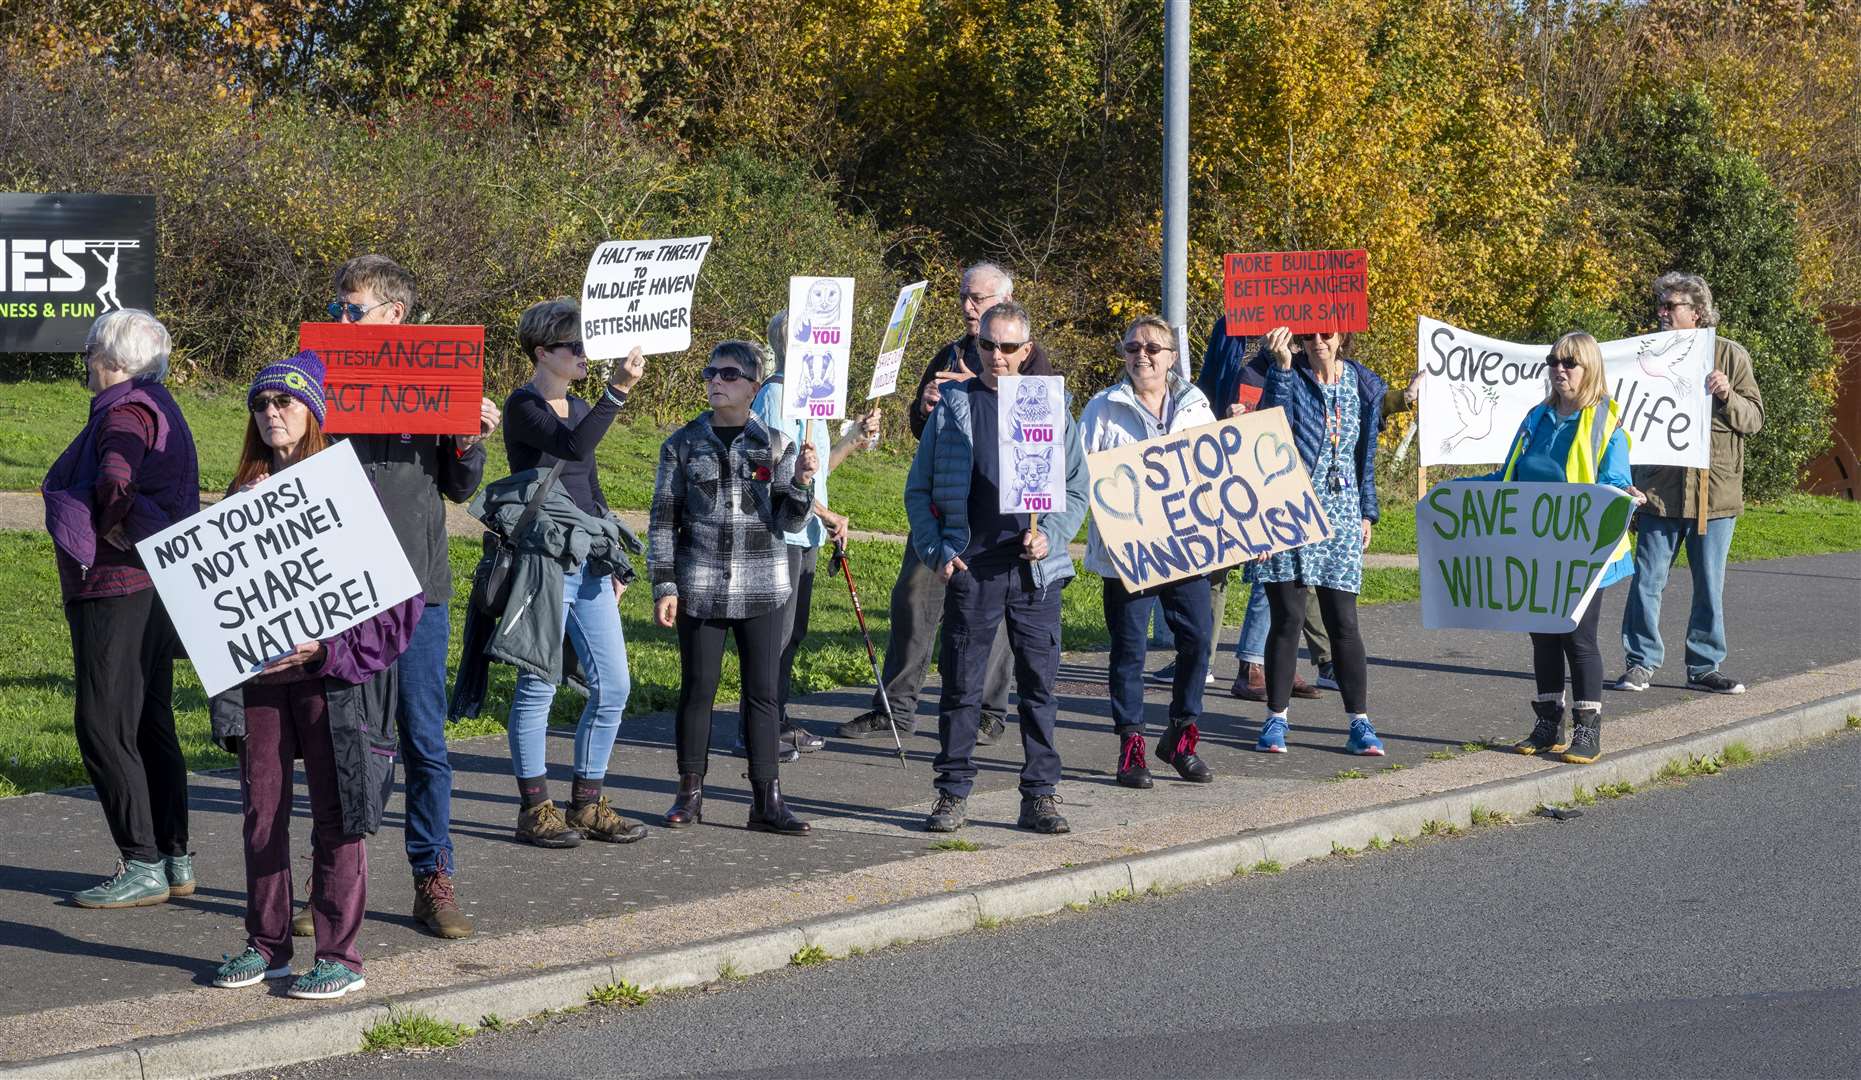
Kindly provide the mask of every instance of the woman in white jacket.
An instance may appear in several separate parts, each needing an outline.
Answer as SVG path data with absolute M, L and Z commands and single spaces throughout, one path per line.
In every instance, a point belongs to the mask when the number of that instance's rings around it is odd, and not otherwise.
M 1136 593 L 1126 590 L 1094 519 L 1089 530 L 1085 568 L 1102 576 L 1104 616 L 1110 636 L 1110 687 L 1114 729 L 1121 741 L 1116 780 L 1129 788 L 1152 787 L 1145 752 L 1144 684 L 1149 600 L 1156 598 L 1175 638 L 1176 660 L 1168 727 L 1156 745 L 1156 755 L 1188 781 L 1207 784 L 1215 776 L 1195 752 L 1213 625 L 1210 582 L 1205 575 L 1179 580 Z M 1088 454 L 1135 443 L 1216 421 L 1204 394 L 1177 372 L 1174 335 L 1165 319 L 1147 314 L 1131 324 L 1120 345 L 1126 377 L 1088 401 L 1081 419 L 1082 442 Z

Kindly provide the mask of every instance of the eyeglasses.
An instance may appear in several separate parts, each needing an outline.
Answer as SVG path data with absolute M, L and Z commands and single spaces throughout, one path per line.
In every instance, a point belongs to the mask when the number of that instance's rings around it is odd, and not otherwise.
M 728 367 L 708 366 L 701 370 L 702 378 L 708 382 L 720 378 L 729 383 L 751 378 L 748 373 L 737 367 Z
M 1163 353 L 1175 351 L 1173 347 L 1153 342 L 1139 342 L 1134 341 L 1124 343 L 1121 347 L 1121 351 L 1128 356 L 1135 357 L 1141 354 L 1153 356 Z
M 986 294 L 964 291 L 959 293 L 959 301 L 966 306 L 972 302 L 979 303 L 998 298 L 1002 295 L 1001 292 Z
M 358 322 L 369 312 L 394 301 L 382 301 L 366 307 L 355 303 L 347 302 L 337 299 L 326 305 L 326 311 L 331 319 L 340 322 L 346 316 L 349 322 Z
M 982 337 L 978 342 L 981 352 L 998 352 L 1006 356 L 1012 356 L 1018 353 L 1030 343 L 1026 340 L 1015 342 L 996 342 Z
M 1691 301 L 1664 301 L 1658 304 L 1656 308 L 1657 312 L 1670 312 L 1682 308 L 1694 308 L 1695 306 Z
M 1567 370 L 1577 369 L 1581 367 L 1581 361 L 1575 357 L 1566 357 L 1562 358 L 1547 358 L 1547 367 L 1558 367 Z
M 567 349 L 576 357 L 580 358 L 585 356 L 585 346 L 583 341 L 559 341 L 543 346 L 546 350 L 551 351 L 559 349 Z
M 262 415 L 274 407 L 281 412 L 286 411 L 297 399 L 288 394 L 278 393 L 276 394 L 261 394 L 251 399 L 250 408 L 253 413 Z

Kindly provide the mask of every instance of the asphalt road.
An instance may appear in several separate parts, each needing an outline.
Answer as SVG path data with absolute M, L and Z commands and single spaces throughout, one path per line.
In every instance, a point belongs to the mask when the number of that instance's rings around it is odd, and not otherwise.
M 431 1056 L 355 1056 L 265 1075 L 304 1078 L 692 1076 L 970 1077 L 1201 1076 L 1728 1077 L 1861 1076 L 1861 733 L 1852 733 L 1746 767 L 1597 803 L 1574 821 L 1529 820 L 1164 896 L 1137 900 L 655 1000 L 634 1010 L 602 1009 L 513 1027 Z

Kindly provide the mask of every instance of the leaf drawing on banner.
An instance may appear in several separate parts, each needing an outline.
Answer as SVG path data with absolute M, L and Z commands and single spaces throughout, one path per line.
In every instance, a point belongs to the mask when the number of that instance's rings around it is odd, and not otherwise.
M 1592 554 L 1599 551 L 1611 550 L 1625 532 L 1632 512 L 1633 500 L 1627 496 L 1621 496 L 1611 502 L 1602 514 L 1597 527 L 1598 540 L 1592 550 Z
M 1682 365 L 1691 357 L 1694 334 L 1673 334 L 1657 345 L 1652 341 L 1646 341 L 1638 348 L 1636 359 L 1642 371 L 1652 378 L 1666 379 L 1674 388 L 1677 395 L 1686 391 L 1686 378 Z
M 1262 474 L 1260 485 L 1263 488 L 1279 477 L 1290 474 L 1297 465 L 1297 457 L 1292 447 L 1281 441 L 1275 433 L 1269 431 L 1261 434 L 1256 440 L 1254 446 L 1254 459 L 1256 466 Z M 1261 448 L 1270 444 L 1271 454 L 1284 462 L 1279 468 L 1269 468 L 1268 464 L 1261 459 Z
M 1135 469 L 1128 464 L 1118 464 L 1111 474 L 1096 481 L 1092 487 L 1093 498 L 1098 509 L 1115 518 L 1142 523 L 1140 508 L 1140 497 Z M 1108 484 L 1114 485 L 1114 497 L 1116 497 L 1116 485 L 1120 483 L 1128 487 L 1129 513 L 1115 505 L 1112 500 L 1107 498 L 1105 490 Z
M 1497 410 L 1494 406 L 1498 399 L 1497 391 L 1490 387 L 1484 387 L 1480 393 L 1464 383 L 1454 383 L 1451 387 L 1451 403 L 1460 422 L 1459 429 L 1442 441 L 1442 453 L 1450 453 L 1456 445 L 1464 441 L 1485 439 L 1491 433 Z

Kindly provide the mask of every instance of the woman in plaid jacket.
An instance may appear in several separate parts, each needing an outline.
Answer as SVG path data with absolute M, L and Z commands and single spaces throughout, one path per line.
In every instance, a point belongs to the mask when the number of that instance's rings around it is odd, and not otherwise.
M 784 534 L 801 528 L 812 506 L 812 479 L 819 466 L 816 448 L 771 431 L 749 411 L 761 381 L 763 352 L 753 343 L 732 340 L 717 345 L 702 372 L 711 408 L 671 435 L 661 447 L 649 528 L 649 564 L 659 625 L 677 630 L 682 664 L 676 735 L 680 792 L 665 821 L 676 828 L 702 821 L 702 786 L 708 760 L 711 719 L 726 635 L 734 633 L 740 662 L 742 739 L 749 752 L 752 799 L 749 828 L 798 836 L 811 828 L 787 810 L 778 788 L 779 661 L 783 645 L 783 607 L 790 590 Z

